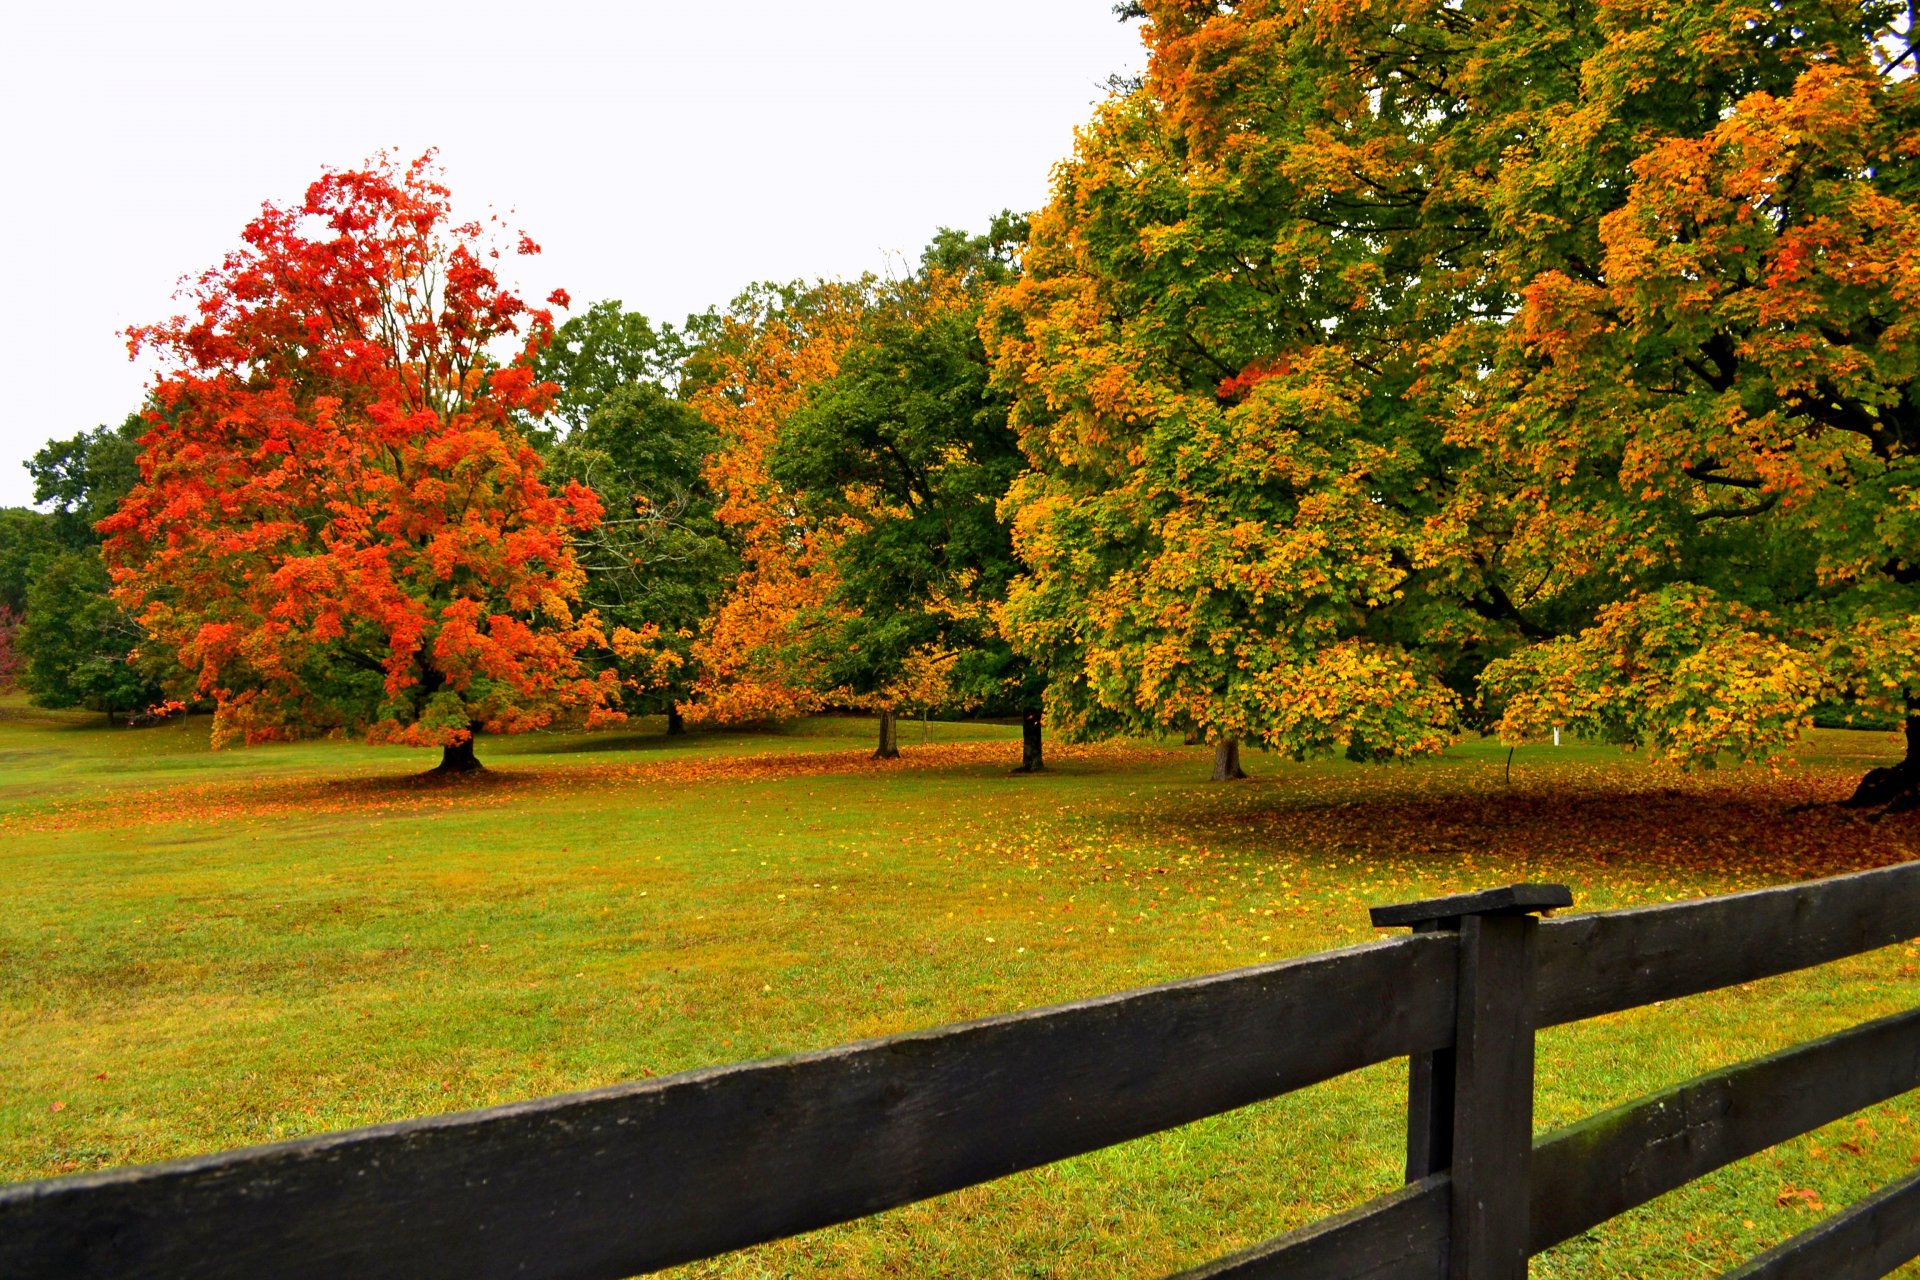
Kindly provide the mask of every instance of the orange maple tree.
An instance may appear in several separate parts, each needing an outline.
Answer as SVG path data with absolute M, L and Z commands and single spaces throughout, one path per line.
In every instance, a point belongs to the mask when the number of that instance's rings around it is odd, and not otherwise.
M 443 748 L 441 770 L 476 769 L 473 735 L 531 730 L 567 710 L 605 718 L 611 673 L 589 676 L 576 656 L 600 637 L 596 619 L 573 608 L 582 582 L 569 535 L 600 520 L 599 502 L 577 483 L 556 494 L 542 484 L 540 459 L 513 424 L 544 409 L 553 387 L 535 380 L 529 357 L 552 333 L 551 311 L 529 308 L 494 272 L 503 252 L 538 253 L 526 236 L 503 251 L 497 223 L 456 223 L 431 153 L 403 167 L 379 156 L 359 170 L 324 173 L 295 205 L 267 204 L 242 233 L 242 245 L 185 290 L 190 314 L 129 330 L 130 348 L 158 353 L 165 369 L 153 391 L 137 486 L 100 526 L 117 596 L 156 643 L 178 656 L 195 695 L 216 702 L 215 742 L 254 742 L 345 729 L 382 741 Z
M 832 377 L 857 331 L 867 285 L 856 283 L 751 292 L 737 302 L 690 367 L 691 403 L 715 429 L 719 441 L 706 466 L 706 480 L 716 496 L 715 516 L 740 546 L 741 569 L 692 648 L 699 672 L 687 718 L 725 723 L 784 718 L 819 709 L 825 699 L 807 672 L 797 670 L 799 629 L 828 604 L 835 582 L 831 552 L 841 530 L 804 516 L 801 503 L 772 477 L 770 461 L 778 433 L 819 384 Z

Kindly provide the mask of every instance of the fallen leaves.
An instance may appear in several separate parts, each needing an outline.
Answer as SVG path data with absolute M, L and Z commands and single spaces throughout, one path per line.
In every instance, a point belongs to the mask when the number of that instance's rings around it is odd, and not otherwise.
M 866 772 L 881 774 L 979 768 L 1001 769 L 1018 754 L 1018 742 L 982 741 L 904 747 L 898 760 L 874 761 L 867 749 L 701 757 L 642 765 L 615 761 L 559 766 L 522 766 L 517 759 L 452 783 L 414 773 L 339 778 L 336 774 L 238 778 L 88 796 L 80 800 L 0 814 L 0 832 L 50 833 L 59 831 L 168 825 L 188 830 L 206 823 L 328 814 L 405 813 L 516 805 L 545 796 L 561 796 L 611 786 L 733 784 Z M 1051 754 L 1056 763 L 1086 760 L 1117 769 L 1165 758 L 1166 750 L 1118 744 L 1055 747 Z
M 1788 1185 L 1783 1187 L 1777 1195 L 1775 1203 L 1779 1207 L 1800 1207 L 1815 1212 L 1824 1212 L 1826 1206 L 1818 1193 L 1810 1188 L 1798 1188 Z

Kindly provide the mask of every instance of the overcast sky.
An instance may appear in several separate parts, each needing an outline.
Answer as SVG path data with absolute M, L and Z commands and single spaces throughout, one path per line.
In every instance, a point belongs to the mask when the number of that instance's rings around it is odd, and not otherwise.
M 1111 74 L 1135 72 L 1144 61 L 1135 27 L 1113 18 L 1111 0 L 975 0 L 955 6 L 918 0 L 706 3 L 364 3 L 75 3 L 12 9 L 0 74 L 8 180 L 0 211 L 7 295 L 0 352 L 0 506 L 28 501 L 31 482 L 20 464 L 46 440 L 119 419 L 139 403 L 147 372 L 129 364 L 118 330 L 173 314 L 175 282 L 216 262 L 263 200 L 294 201 L 324 166 L 350 167 L 383 147 L 411 156 L 438 146 L 460 212 L 506 211 L 546 249 L 521 282 L 535 298 L 563 285 L 579 306 L 607 296 L 666 320 L 725 301 L 751 280 L 853 275 L 915 254 L 940 224 L 980 229 L 999 208 L 1034 209 Z

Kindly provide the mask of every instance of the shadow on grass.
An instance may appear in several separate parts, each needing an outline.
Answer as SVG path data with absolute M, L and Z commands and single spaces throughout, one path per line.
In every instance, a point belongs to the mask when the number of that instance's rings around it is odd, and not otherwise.
M 671 737 L 658 733 L 635 732 L 603 735 L 590 737 L 570 736 L 550 741 L 525 740 L 516 743 L 498 753 L 501 758 L 508 759 L 538 756 L 611 753 L 630 754 L 650 754 L 669 749 L 690 748 L 703 745 L 706 734 L 689 734 Z
M 467 774 L 443 774 L 417 768 L 403 773 L 365 769 L 341 776 L 217 777 L 195 782 L 129 792 L 62 807 L 48 829 L 161 824 L 217 814 L 231 816 L 362 811 L 506 804 L 521 799 L 650 786 L 734 784 L 826 775 L 867 775 L 878 779 L 916 774 L 931 781 L 1005 774 L 1018 755 L 1003 742 L 965 742 L 905 748 L 900 760 L 875 761 L 868 748 L 777 750 L 738 754 L 703 751 L 675 757 L 604 758 L 533 763 L 502 753 L 481 770 Z M 1121 768 L 1120 753 L 1101 750 L 1102 768 Z
M 1856 776 L 1838 770 L 1771 776 L 1754 771 L 1689 778 L 1655 774 L 1641 784 L 1537 779 L 1505 788 L 1496 774 L 1427 775 L 1412 789 L 1407 775 L 1395 769 L 1371 776 L 1357 773 L 1306 783 L 1284 778 L 1234 791 L 1208 793 L 1114 820 L 1117 827 L 1150 844 L 1208 844 L 1240 862 L 1299 855 L 1361 861 L 1384 873 L 1494 883 L 1532 878 L 1579 879 L 1583 870 L 1648 880 L 1729 877 L 1757 884 L 1841 874 L 1920 858 L 1920 814 L 1877 819 L 1830 803 L 1848 795 Z
M 803 738 L 809 735 L 796 734 L 777 725 L 707 726 L 672 737 L 660 730 L 572 735 L 546 740 L 523 738 L 502 747 L 498 754 L 505 758 L 532 756 L 611 753 L 630 754 L 650 754 L 668 750 L 687 750 L 722 747 L 749 738 Z
M 477 795 L 523 790 L 547 780 L 547 774 L 536 770 L 507 770 L 483 765 L 479 770 L 463 773 L 444 773 L 431 769 L 403 774 L 365 775 L 342 778 L 316 778 L 267 782 L 254 789 L 259 798 L 276 801 L 298 802 L 303 797 L 371 798 L 430 794 Z

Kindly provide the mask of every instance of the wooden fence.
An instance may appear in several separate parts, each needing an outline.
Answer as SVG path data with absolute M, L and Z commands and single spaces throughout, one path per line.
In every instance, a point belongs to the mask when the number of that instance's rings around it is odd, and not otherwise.
M 1534 1030 L 1795 970 L 1920 936 L 1920 862 L 1812 883 L 1670 905 L 1541 921 L 1540 910 L 1571 904 L 1564 886 L 1524 885 L 1374 911 L 1378 926 L 1412 926 L 1411 936 L 1086 1001 L 790 1057 L 202 1157 L 0 1188 L 0 1275 L 13 1280 L 106 1276 L 287 1277 L 624 1277 L 852 1219 L 1227 1111 L 1398 1057 L 1411 1059 L 1406 1185 L 1362 1206 L 1182 1274 L 1185 1279 L 1279 1277 L 1295 1280 L 1519 1280 L 1530 1256 L 1719 1167 L 1920 1085 L 1920 1009 L 1700 1077 L 1534 1141 L 1532 1130 Z M 1920 1252 L 1920 1173 L 1891 1185 L 1732 1273 L 1746 1279 L 1879 1277 Z

